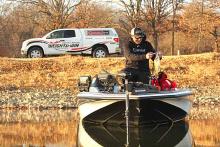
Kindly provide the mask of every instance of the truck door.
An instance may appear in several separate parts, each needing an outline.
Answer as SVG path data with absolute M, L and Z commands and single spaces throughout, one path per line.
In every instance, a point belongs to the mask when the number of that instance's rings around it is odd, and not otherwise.
M 48 46 L 46 52 L 48 52 L 48 54 L 64 54 L 66 49 L 65 44 L 64 34 L 64 30 L 57 30 L 55 31 L 54 31 L 50 33 L 46 36 L 46 40 L 48 44 Z
M 66 50 L 67 52 L 76 53 L 76 54 L 81 52 L 84 49 L 82 45 L 83 45 L 83 40 L 80 30 L 76 30 L 78 29 L 74 30 L 65 30 L 64 33 L 65 42 L 66 46 Z
M 48 51 L 47 49 L 48 54 L 64 54 L 70 52 L 75 49 L 76 50 L 82 47 L 81 36 L 81 34 L 76 33 L 75 30 L 57 30 L 50 33 L 46 36 L 46 39 L 48 43 Z

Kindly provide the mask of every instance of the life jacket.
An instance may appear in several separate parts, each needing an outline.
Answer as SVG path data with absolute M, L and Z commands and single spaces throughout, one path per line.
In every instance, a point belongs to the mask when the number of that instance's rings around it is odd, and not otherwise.
M 161 89 L 158 79 L 156 77 L 152 77 L 151 81 L 151 85 L 155 86 L 158 90 L 162 90 Z
M 160 88 L 162 91 L 167 90 L 167 91 L 171 90 L 175 90 L 177 87 L 177 85 L 175 81 L 172 81 L 168 79 L 166 74 L 163 72 L 159 72 L 158 75 L 158 82 L 160 86 Z

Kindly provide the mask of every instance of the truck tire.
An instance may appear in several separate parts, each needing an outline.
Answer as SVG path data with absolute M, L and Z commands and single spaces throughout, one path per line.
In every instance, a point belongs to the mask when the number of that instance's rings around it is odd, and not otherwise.
M 93 52 L 92 51 L 92 56 L 95 58 L 103 58 L 108 56 L 108 53 L 106 48 L 100 46 L 100 47 L 95 48 Z
M 44 55 L 43 50 L 39 47 L 35 47 L 31 48 L 28 52 L 28 58 L 42 58 Z

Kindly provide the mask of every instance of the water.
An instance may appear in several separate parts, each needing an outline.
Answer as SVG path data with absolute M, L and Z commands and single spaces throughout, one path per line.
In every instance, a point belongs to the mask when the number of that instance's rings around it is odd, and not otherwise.
M 76 146 L 77 134 L 77 115 L 76 110 L 45 110 L 41 111 L 37 110 L 24 110 L 20 111 L 16 110 L 0 110 L 0 146 L 8 147 L 13 146 L 17 146 L 30 147 L 28 146 L 36 147 L 40 146 L 53 147 L 70 147 Z
M 25 147 L 29 146 L 64 147 L 76 147 L 80 140 L 84 143 L 89 143 L 90 147 L 94 145 L 97 142 L 106 146 L 126 146 L 126 127 L 114 127 L 108 126 L 108 127 L 92 125 L 88 125 L 80 126 L 77 110 L 72 109 L 73 110 L 4 110 L 0 110 L 0 146 L 25 146 Z M 188 146 L 191 142 L 200 147 L 220 147 L 220 108 L 216 107 L 209 108 L 201 107 L 199 108 L 193 108 L 188 122 L 182 121 L 176 124 L 165 125 L 137 128 L 130 128 L 130 132 L 129 145 L 132 146 L 180 146 Z M 88 136 L 94 138 L 91 140 L 85 138 Z M 80 135 L 84 137 L 79 138 Z

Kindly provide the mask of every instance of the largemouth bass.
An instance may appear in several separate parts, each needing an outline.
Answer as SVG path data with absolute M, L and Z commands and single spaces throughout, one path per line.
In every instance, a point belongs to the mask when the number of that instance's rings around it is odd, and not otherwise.
M 158 72 L 159 73 L 161 69 L 160 68 L 160 58 L 159 53 L 156 53 L 156 56 L 153 62 L 153 74 L 154 76 L 158 76 Z

